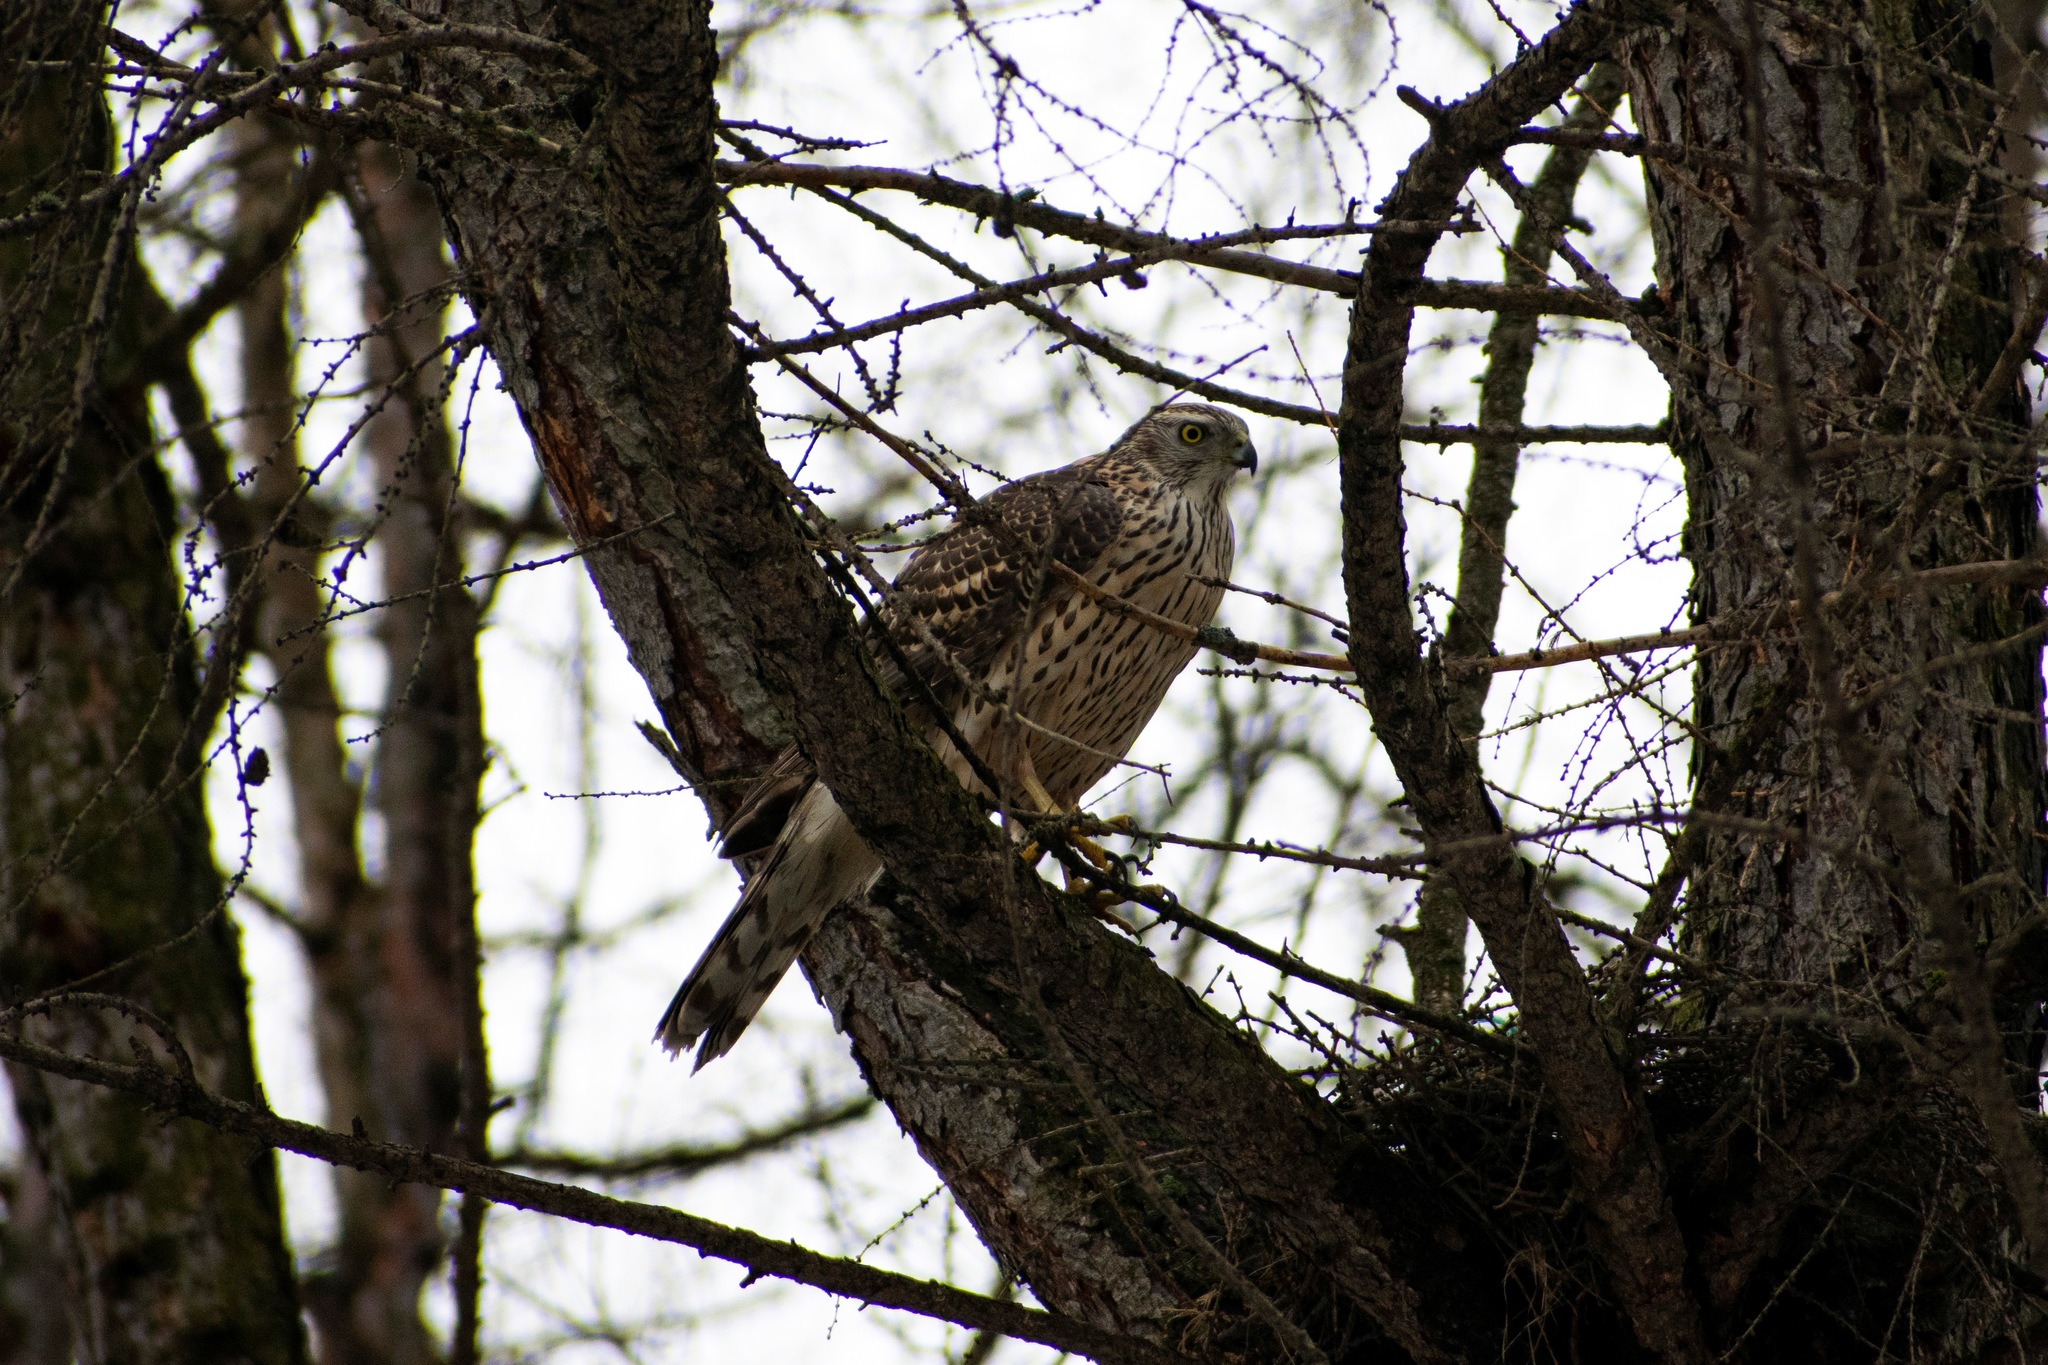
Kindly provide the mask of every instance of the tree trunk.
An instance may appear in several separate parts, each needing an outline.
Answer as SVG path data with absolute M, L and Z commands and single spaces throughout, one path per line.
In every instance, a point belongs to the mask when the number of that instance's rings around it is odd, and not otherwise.
M 1734 777 L 1739 812 L 1804 834 L 1764 849 L 1744 834 L 1710 833 L 1688 899 L 1690 945 L 1745 975 L 1816 986 L 1910 1016 L 1925 1006 L 1929 909 L 1899 877 L 1910 844 L 1924 848 L 1955 887 L 1997 874 L 1966 909 L 1978 937 L 2000 937 L 2029 912 L 2043 881 L 2039 638 L 2014 640 L 1986 658 L 1930 662 L 2019 635 L 2040 619 L 2038 593 L 2024 587 L 1885 590 L 1887 576 L 1938 565 L 2025 557 L 2035 549 L 2038 502 L 2029 459 L 1998 444 L 2023 439 L 2028 416 L 2011 368 L 1991 376 L 2017 324 L 2018 244 L 2007 238 L 1991 186 L 1964 166 L 1996 110 L 1965 89 L 1952 113 L 1929 86 L 1989 76 L 1985 45 L 1941 4 L 1901 5 L 1893 12 L 1760 15 L 1752 37 L 1743 5 L 1725 4 L 1640 46 L 1632 56 L 1638 114 L 1648 136 L 1724 154 L 1738 167 L 1758 149 L 1771 164 L 1810 168 L 1868 192 L 1827 193 L 1731 170 L 1648 162 L 1660 286 L 1698 398 L 1676 404 L 1674 446 L 1686 470 L 1696 620 L 1790 621 L 1801 586 L 1803 541 L 1822 589 L 1863 588 L 1854 613 L 1823 617 L 1838 676 L 1824 685 L 1849 697 L 1878 688 L 1852 722 L 1855 734 L 1901 738 L 1882 765 L 1912 793 L 1912 820 L 1900 828 L 1870 813 L 1870 773 L 1843 752 L 1798 636 L 1782 628 L 1755 647 L 1705 651 L 1696 682 L 1702 772 L 1724 760 L 1728 739 L 1770 704 L 1787 713 Z
M 368 144 L 359 159 L 365 212 L 357 222 L 370 266 L 365 293 L 365 321 L 379 332 L 369 344 L 371 382 L 393 394 L 363 433 L 388 514 L 377 534 L 388 606 L 380 614 L 388 690 L 376 753 L 378 802 L 385 821 L 386 867 L 379 940 L 379 1028 L 376 1058 L 382 1117 L 395 1139 L 484 1160 L 483 1127 L 490 1101 L 480 1010 L 472 852 L 480 808 L 483 748 L 475 599 L 455 582 L 463 576 L 462 511 L 445 405 L 448 368 L 440 354 L 450 278 L 442 219 L 411 158 L 383 144 Z M 438 1262 L 437 1192 L 414 1188 L 413 1273 L 422 1276 Z M 402 1309 L 395 1294 L 390 1309 L 418 1329 L 418 1279 Z M 481 1202 L 465 1200 L 465 1255 L 474 1257 L 472 1220 L 481 1215 Z M 459 1310 L 473 1310 L 473 1297 L 458 1294 Z M 474 1268 L 458 1260 L 458 1279 Z
M 46 234 L 8 241 L 0 265 L 7 316 L 0 354 L 11 424 L 0 444 L 0 694 L 9 699 L 0 737 L 1 972 L 10 1002 L 73 987 L 117 991 L 170 1025 L 204 1085 L 245 1101 L 257 1098 L 244 981 L 196 772 L 212 721 L 202 704 L 173 561 L 169 487 L 155 460 L 141 382 L 102 389 L 92 375 L 119 372 L 122 347 L 135 345 L 134 313 L 120 308 L 122 275 L 137 268 L 115 206 L 59 219 Z M 124 1097 L 10 1067 L 19 1119 L 59 1217 L 78 1353 L 93 1362 L 300 1361 L 303 1345 L 272 1153 L 183 1121 L 159 1122 Z M 10 8 L 0 40 L 8 65 L 0 71 L 0 213 L 16 213 L 37 192 L 74 196 L 110 164 L 109 130 L 97 87 L 101 10 L 53 3 Z M 66 1050 L 119 1057 L 134 1039 L 164 1055 L 147 1021 L 80 1004 L 55 1004 L 27 1027 Z M 23 70 L 27 59 L 69 62 L 64 72 Z
M 1994 176 L 2002 145 L 1990 33 L 1961 8 L 1926 2 L 1782 10 L 1739 3 L 1703 4 L 1629 53 L 1635 112 L 1645 135 L 1695 152 L 1646 162 L 1658 277 L 1678 362 L 1673 447 L 1685 467 L 1694 616 L 1745 641 L 1702 652 L 1695 683 L 1695 804 L 1750 823 L 1695 823 L 1682 944 L 1723 974 L 1681 1001 L 1673 1022 L 1747 1038 L 1755 1055 L 1723 1080 L 1775 1092 L 1758 1125 L 1778 1135 L 1697 1189 L 1709 1235 L 1704 1280 L 1724 1312 L 1773 1300 L 1785 1265 L 1810 1258 L 1805 1291 L 1835 1304 L 1917 1294 L 1918 1348 L 1944 1356 L 1971 1348 L 1985 1296 L 2011 1295 L 2005 1270 L 1930 1272 L 1918 1251 L 1932 1235 L 1977 1240 L 2013 1211 L 2029 1245 L 2008 1254 L 2048 1269 L 2039 1157 L 2022 1133 L 2021 1106 L 2037 1111 L 2038 1005 L 2048 985 L 2038 908 L 2044 869 L 2040 595 L 2036 587 L 1914 585 L 1902 576 L 1939 566 L 2025 558 L 2037 550 L 2038 495 L 2017 368 L 2041 325 L 2042 280 L 2024 283 L 2021 246 Z M 1819 1313 L 1778 1308 L 1755 1349 L 1803 1351 L 1841 1329 Z M 1975 1121 L 1914 1099 L 1930 1070 L 1968 1097 Z M 1829 1207 L 1860 1212 L 1827 1244 L 1814 1243 Z M 1953 1182 L 1958 1160 L 2002 1180 Z M 1875 1186 L 1884 1199 L 1849 1203 L 1851 1188 Z
M 1426 1268 L 1448 1255 L 1418 1218 L 1384 1230 L 1362 1205 L 1366 1189 L 1405 1188 L 1404 1177 L 1350 1138 L 1334 1110 L 1134 947 L 1032 878 L 876 688 L 850 616 L 799 533 L 784 482 L 765 454 L 745 373 L 726 328 L 727 288 L 712 169 L 714 51 L 703 5 L 654 12 L 637 5 L 584 5 L 564 12 L 571 41 L 606 72 L 611 91 L 591 132 L 595 174 L 565 174 L 558 162 L 511 173 L 497 153 L 444 149 L 427 163 L 455 233 L 466 285 L 569 527 L 583 545 L 600 595 L 713 811 L 794 732 L 902 890 L 842 915 L 813 944 L 805 963 L 869 1076 L 993 1249 L 1046 1303 L 1128 1333 L 1278 1356 L 1273 1323 L 1217 1284 L 1217 1248 L 1333 1352 L 1363 1358 L 1394 1343 L 1427 1361 L 1482 1347 L 1489 1331 L 1446 1299 L 1427 1323 L 1392 1267 Z M 422 57 L 425 88 L 454 101 L 510 89 L 533 92 L 525 114 L 551 138 L 577 143 L 584 96 L 544 102 L 546 75 L 494 56 L 459 67 Z M 1146 1151 L 1176 1152 L 1171 1185 L 1210 1243 L 1189 1244 L 1134 1189 L 1077 1086 L 1083 1081 Z M 1049 1005 L 1079 1072 L 1058 1062 L 1030 993 Z M 449 21 L 509 24 L 512 13 L 480 0 L 448 12 Z
M 320 613 L 321 517 L 309 498 L 291 516 L 301 532 L 272 545 L 264 638 L 277 669 L 305 897 L 298 922 L 315 986 L 315 1039 L 332 1123 L 345 1129 L 358 1119 L 379 1138 L 476 1158 L 482 1148 L 457 1132 L 470 1086 L 465 1059 L 483 1056 L 477 989 L 471 857 L 483 760 L 473 601 L 464 589 L 434 589 L 462 575 L 459 523 L 437 348 L 448 275 L 439 214 L 396 150 L 372 143 L 359 153 L 360 190 L 353 200 L 370 267 L 364 302 L 371 387 L 383 405 L 363 431 L 386 515 L 375 531 L 386 597 L 400 599 L 381 613 L 389 692 L 376 751 L 377 793 L 385 831 L 384 881 L 366 881 L 359 853 L 361 794 L 349 776 L 337 729 L 338 705 Z M 444 1258 L 439 1191 L 338 1168 L 339 1240 L 307 1284 L 320 1358 L 327 1365 L 427 1365 L 439 1356 L 421 1313 L 421 1290 Z M 288 369 L 271 373 L 285 337 L 278 319 L 283 297 L 259 292 L 244 306 L 246 372 L 271 395 L 272 430 L 252 429 L 259 503 L 272 521 L 301 486 Z
M 8 1173 L 5 1185 L 5 1225 L 0 1230 L 0 1365 L 73 1365 L 76 1355 L 66 1303 L 65 1257 L 57 1210 L 52 1205 L 51 1191 L 38 1164 L 29 1153 L 23 1153 L 17 1168 Z

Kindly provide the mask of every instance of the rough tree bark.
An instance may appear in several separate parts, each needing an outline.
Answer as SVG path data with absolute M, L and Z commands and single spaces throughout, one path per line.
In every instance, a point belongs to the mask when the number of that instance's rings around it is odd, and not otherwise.
M 210 727 L 181 613 L 167 482 L 155 459 L 141 380 L 102 386 L 92 376 L 129 372 L 138 312 L 121 306 L 123 277 L 135 268 L 120 202 L 0 247 L 0 293 L 7 307 L 0 356 L 13 422 L 0 436 L 0 692 L 8 701 L 0 732 L 0 975 L 10 1004 L 93 978 L 170 1023 L 204 1084 L 248 1101 L 257 1096 L 238 948 L 195 774 Z M 59 1221 L 77 1352 L 94 1362 L 300 1361 L 304 1352 L 272 1153 L 185 1122 L 164 1122 L 106 1092 L 10 1067 L 16 1111 Z M 72 197 L 109 167 L 111 142 L 97 81 L 100 7 L 50 3 L 10 7 L 0 34 L 0 212 L 15 212 L 38 192 Z M 112 1054 L 149 1029 L 111 1012 L 61 1003 L 27 1026 L 57 1047 Z
M 2021 1133 L 2021 1106 L 2038 1111 L 2039 1005 L 2047 985 L 2039 912 L 2044 870 L 2040 595 L 2029 588 L 1893 591 L 1897 572 L 2036 553 L 2038 497 L 2017 366 L 2041 325 L 2044 281 L 2028 278 L 1995 177 L 2008 107 L 1988 86 L 2006 53 L 1981 14 L 1932 0 L 1780 9 L 1740 3 L 1701 4 L 1628 54 L 1635 110 L 1646 135 L 1721 155 L 1720 163 L 1647 162 L 1652 224 L 1676 365 L 1673 444 L 1686 469 L 1695 618 L 1779 624 L 1756 645 L 1705 652 L 1696 679 L 1695 785 L 1737 815 L 1797 833 L 1764 841 L 1710 825 L 1694 831 L 1684 943 L 1728 973 L 1723 986 L 1695 991 L 1678 1013 L 1686 1028 L 1778 1018 L 1789 1033 L 1862 1028 L 1829 1044 L 1833 1062 L 1781 1087 L 1783 1103 L 1806 1116 L 1771 1156 L 1710 1187 L 1705 1281 L 1716 1307 L 1733 1308 L 1819 1224 L 1815 1208 L 1855 1181 L 1883 1183 L 1892 1208 L 1871 1211 L 1806 1273 L 1814 1293 L 1884 1282 L 1912 1293 L 1914 1248 L 1951 1206 L 1963 1220 L 1992 1218 L 2000 1184 L 2029 1245 L 2010 1255 L 2048 1270 L 2039 1156 Z M 1927 1285 L 1922 1329 L 1939 1350 L 1962 1351 L 1986 1329 L 1960 1309 L 1972 1285 L 1964 1274 Z M 1915 1109 L 1921 1067 L 1956 1077 L 1976 1123 Z M 1834 189 L 1744 169 L 1758 162 L 1818 171 Z M 1964 1159 L 2001 1178 L 1952 1187 L 1939 1172 Z M 1776 1046 L 1756 1050 L 1755 1075 L 1793 1075 Z M 1814 611 L 1818 591 L 1840 589 L 1839 609 Z M 2039 107 L 2031 80 L 2018 105 Z
M 1759 854 L 1750 840 L 1712 833 L 1694 870 L 1688 927 L 1698 947 L 1746 973 L 1864 996 L 1910 1013 L 1923 1005 L 1931 912 L 1898 877 L 1907 843 L 1924 843 L 1956 887 L 1996 873 L 1967 909 L 1978 935 L 1999 938 L 2031 911 L 2042 881 L 2038 638 L 1928 673 L 1929 661 L 2020 635 L 2040 619 L 2038 595 L 2025 588 L 1884 594 L 1869 591 L 1889 572 L 2032 553 L 2039 499 L 2024 455 L 1880 442 L 1884 436 L 1968 434 L 1994 444 L 2023 438 L 2028 417 L 2011 367 L 1992 374 L 2022 318 L 2018 248 L 1969 162 L 1994 159 L 1993 103 L 1952 81 L 1989 80 L 1988 43 L 1940 3 L 1816 10 L 1802 19 L 1713 6 L 1631 54 L 1639 115 L 1650 137 L 1824 172 L 1870 191 L 1831 194 L 1754 180 L 1744 172 L 1649 164 L 1660 283 L 1697 397 L 1674 407 L 1675 446 L 1687 472 L 1695 618 L 1789 617 L 1808 568 L 1826 588 L 1858 587 L 1854 613 L 1824 618 L 1837 655 L 1835 689 L 1860 697 L 1859 732 L 1910 738 L 1885 761 L 1913 793 L 1914 820 L 1902 829 L 1869 818 L 1868 774 L 1841 751 L 1798 637 L 1704 655 L 1698 677 L 1698 723 L 1710 739 L 1732 734 L 1771 697 L 1794 693 L 1784 722 L 1738 776 L 1744 814 L 1804 829 L 1808 837 Z M 1960 102 L 1952 112 L 1925 93 L 1937 81 Z M 1803 116 L 1812 107 L 1834 110 L 1835 123 Z

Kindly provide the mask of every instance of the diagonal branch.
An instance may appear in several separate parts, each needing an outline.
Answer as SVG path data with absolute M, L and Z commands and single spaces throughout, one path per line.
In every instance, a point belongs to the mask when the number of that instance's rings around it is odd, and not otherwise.
M 760 432 L 745 367 L 728 326 L 729 295 L 713 166 L 715 48 L 704 3 L 654 8 L 613 0 L 572 10 L 567 40 L 604 68 L 613 93 L 587 132 L 600 177 L 545 162 L 513 171 L 484 146 L 428 164 L 467 269 L 464 282 L 572 535 L 585 547 L 639 526 L 586 558 L 606 606 L 660 709 L 681 763 L 715 810 L 793 738 L 895 881 L 886 901 L 844 907 L 806 951 L 805 968 L 850 1038 L 871 1086 L 953 1189 L 977 1230 L 1046 1304 L 1119 1334 L 1171 1341 L 1200 1302 L 1203 1328 L 1267 1351 L 1271 1333 L 1229 1300 L 1203 1299 L 1218 1286 L 1120 1185 L 1086 1174 L 1110 1154 L 1072 1087 L 1042 1080 L 1050 1054 L 1038 1017 L 1019 997 L 1010 927 L 995 913 L 1010 887 L 1015 854 L 879 686 L 851 611 L 818 562 Z M 1416 1228 L 1382 1229 L 1353 1174 L 1391 1158 L 1358 1145 L 1339 1114 L 1171 976 L 1036 878 L 1023 879 L 1020 930 L 1068 1045 L 1136 1140 L 1189 1152 L 1199 1174 L 1174 1191 L 1193 1220 L 1285 1312 L 1315 1333 L 1394 1346 L 1421 1360 L 1451 1357 L 1436 1339 L 1475 1331 L 1448 1301 L 1429 1315 L 1404 1273 L 1446 1256 Z M 489 89 L 427 58 L 423 87 L 433 98 L 485 98 Z M 498 22 L 501 0 L 461 0 L 449 22 Z M 566 113 L 535 120 L 542 134 L 569 141 L 574 125 Z M 1071 1211 L 1083 1206 L 1111 1214 L 1076 1233 Z M 1078 1161 L 1044 1159 L 1047 1134 Z M 962 1070 L 1000 1081 L 962 1087 Z
M 1642 1344 L 1669 1362 L 1702 1362 L 1707 1356 L 1699 1315 L 1685 1284 L 1686 1253 L 1665 1187 L 1664 1164 L 1647 1112 L 1607 1038 L 1583 973 L 1538 886 L 1535 869 L 1507 852 L 1476 847 L 1444 863 L 1520 1012 L 1525 1035 L 1536 1050 L 1589 1220 L 1592 1243 Z M 1421 654 L 1410 612 L 1399 430 L 1413 310 L 1411 292 L 1435 243 L 1426 236 L 1386 234 L 1374 239 L 1352 316 L 1338 433 L 1343 504 L 1344 567 L 1352 657 L 1375 724 L 1431 847 L 1499 831 L 1500 822 L 1471 754 L 1457 733 L 1438 676 Z M 1426 106 L 1432 130 L 1381 209 L 1386 218 L 1437 221 L 1453 212 L 1469 177 L 1624 36 L 1658 17 L 1657 7 L 1628 0 L 1582 0 L 1551 33 L 1472 96 L 1452 106 Z
M 352 1170 L 375 1172 L 396 1182 L 459 1192 L 509 1206 L 683 1246 L 746 1268 L 751 1275 L 785 1279 L 840 1296 L 995 1332 L 1090 1357 L 1107 1365 L 1165 1365 L 1190 1358 L 1070 1318 L 828 1255 L 659 1205 L 617 1199 L 576 1187 L 530 1178 L 474 1162 L 287 1119 L 260 1105 L 228 1099 L 156 1063 L 113 1063 L 44 1046 L 12 1031 L 0 1031 L 0 1056 L 22 1066 L 136 1097 L 159 1115 L 194 1120 L 210 1128 Z

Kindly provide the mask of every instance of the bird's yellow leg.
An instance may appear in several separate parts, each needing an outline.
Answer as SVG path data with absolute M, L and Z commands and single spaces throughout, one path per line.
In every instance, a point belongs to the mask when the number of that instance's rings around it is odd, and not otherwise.
M 1076 812 L 1063 807 L 1049 795 L 1034 773 L 1026 770 L 1019 783 L 1026 797 L 1045 816 L 1071 816 Z M 1070 829 L 1065 837 L 1071 846 L 1097 868 L 1106 873 L 1114 873 L 1116 869 L 1112 857 L 1093 840 Z M 1043 850 L 1035 839 L 1020 847 L 1020 855 L 1028 864 L 1035 865 L 1043 855 Z M 1079 894 L 1088 888 L 1084 880 L 1068 875 L 1065 888 L 1071 893 Z M 1129 825 L 1128 817 L 1119 817 L 1117 821 L 1103 823 Z
M 1082 897 L 1092 912 L 1109 924 L 1131 934 L 1136 932 L 1132 925 L 1112 912 L 1112 907 L 1124 903 L 1124 898 L 1115 891 L 1097 887 L 1088 878 L 1068 872 L 1064 879 L 1064 888 L 1068 894 Z M 1115 860 L 1091 838 L 1070 829 L 1065 836 L 1072 847 L 1103 873 L 1119 878 L 1123 875 Z M 1119 816 L 1099 823 L 1123 832 L 1132 828 L 1134 823 L 1130 816 Z M 1035 841 L 1024 850 L 1027 860 L 1035 863 L 1040 852 Z
M 1066 836 L 1072 847 L 1099 870 L 1109 875 L 1120 875 L 1118 867 L 1110 855 L 1092 839 L 1076 831 L 1070 830 Z M 1090 890 L 1089 883 L 1084 879 L 1069 875 L 1066 881 L 1066 891 L 1075 894 L 1087 894 Z M 1096 894 L 1114 894 L 1104 892 Z
M 1114 890 L 1092 886 L 1083 879 L 1068 877 L 1066 889 L 1071 893 L 1083 895 L 1094 913 L 1113 926 L 1135 935 L 1136 929 L 1121 916 L 1111 913 L 1112 907 L 1127 903 L 1126 898 Z M 1104 873 L 1121 877 L 1125 871 L 1094 842 L 1074 833 L 1069 840 Z M 1121 815 L 1097 822 L 1117 833 L 1129 834 L 1137 828 L 1134 818 L 1128 815 Z M 1165 888 L 1150 883 L 1140 883 L 1134 888 L 1141 892 L 1164 892 Z
M 1027 758 L 1018 777 L 1018 783 L 1027 799 L 1045 816 L 1074 815 L 1079 808 L 1065 808 L 1047 792 Z M 1117 869 L 1112 857 L 1093 840 L 1071 829 L 1067 835 L 1068 841 L 1080 854 L 1101 871 L 1115 875 Z M 1020 854 L 1028 864 L 1035 865 L 1044 852 L 1034 840 L 1021 847 Z M 1075 894 L 1085 894 L 1089 889 L 1086 880 L 1069 875 L 1066 879 L 1066 890 Z M 1101 823 L 1123 830 L 1132 827 L 1130 816 L 1119 816 Z
M 1074 847 L 1095 866 L 1106 873 L 1116 873 L 1118 869 L 1113 859 L 1092 839 L 1078 832 L 1071 832 L 1069 838 Z M 1135 822 L 1130 815 L 1119 815 L 1097 823 L 1116 833 L 1125 834 L 1135 828 Z
M 1019 783 L 1026 797 L 1037 807 L 1038 813 L 1044 816 L 1055 816 L 1069 813 L 1047 792 L 1033 770 L 1026 764 Z
M 1023 764 L 1018 785 L 1022 787 L 1025 796 L 1037 809 L 1041 815 L 1051 816 L 1065 813 L 1046 791 L 1027 759 Z M 1027 864 L 1035 866 L 1044 854 L 1036 839 L 1024 844 L 1018 852 Z

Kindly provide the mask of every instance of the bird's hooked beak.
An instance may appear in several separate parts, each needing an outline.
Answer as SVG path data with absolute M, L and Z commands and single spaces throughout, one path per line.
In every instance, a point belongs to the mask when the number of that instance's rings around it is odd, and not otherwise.
M 1241 445 L 1232 458 L 1232 464 L 1249 475 L 1256 472 L 1258 465 L 1258 455 L 1255 447 L 1248 438 Z

